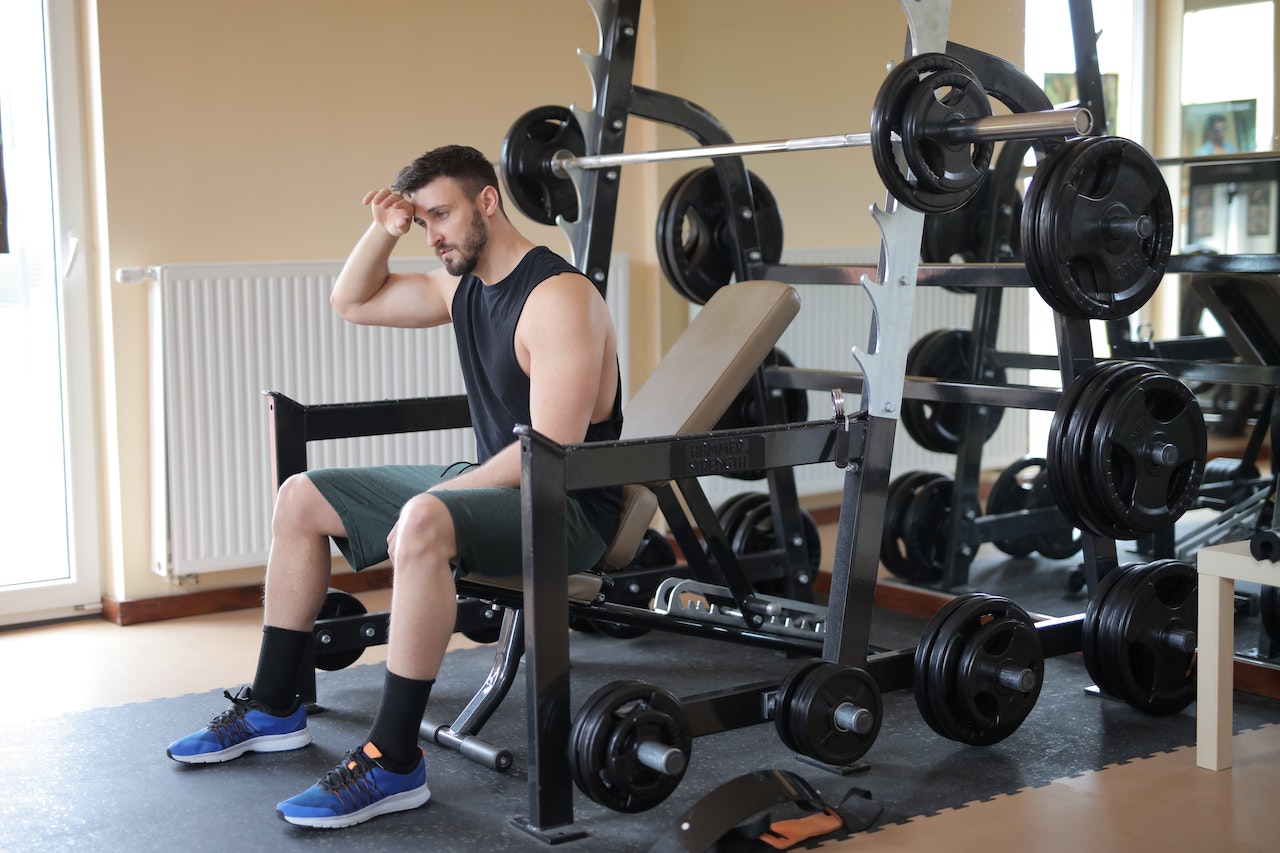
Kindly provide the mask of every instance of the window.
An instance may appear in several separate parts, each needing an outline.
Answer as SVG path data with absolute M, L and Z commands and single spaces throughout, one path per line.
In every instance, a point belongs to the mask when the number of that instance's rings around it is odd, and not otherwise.
M 19 0 L 0 0 L 0 166 L 3 170 L 3 250 L 0 261 L 0 398 L 6 401 L 6 417 L 0 420 L 0 461 L 7 485 L 0 492 L 0 531 L 6 544 L 6 559 L 0 563 L 0 624 L 55 617 L 96 605 L 99 594 L 96 505 L 93 482 L 92 395 L 87 392 L 90 375 L 86 263 L 77 252 L 84 208 L 74 4 Z

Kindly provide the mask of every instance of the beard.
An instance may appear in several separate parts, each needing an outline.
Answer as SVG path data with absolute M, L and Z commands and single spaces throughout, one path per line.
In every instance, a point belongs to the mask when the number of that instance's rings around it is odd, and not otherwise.
M 473 212 L 473 216 L 468 232 L 464 235 L 460 244 L 444 244 L 437 249 L 437 255 L 447 250 L 453 250 L 457 256 L 450 260 L 442 260 L 447 271 L 452 276 L 461 277 L 472 273 L 478 262 L 480 256 L 488 241 L 488 229 L 478 209 Z

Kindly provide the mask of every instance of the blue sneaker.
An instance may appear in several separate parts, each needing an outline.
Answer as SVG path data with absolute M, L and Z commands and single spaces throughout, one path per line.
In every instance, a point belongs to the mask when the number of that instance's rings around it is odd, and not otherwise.
M 220 714 L 204 728 L 170 744 L 166 751 L 169 757 L 182 763 L 214 763 L 228 761 L 248 752 L 278 752 L 301 748 L 312 742 L 312 736 L 307 727 L 305 707 L 299 701 L 286 716 L 277 716 L 266 712 L 251 696 L 250 689 L 246 685 L 234 695 L 224 690 L 224 695 L 232 702 L 232 706 Z
M 295 825 L 319 828 L 339 828 L 354 825 L 383 814 L 412 809 L 425 804 L 430 798 L 425 772 L 425 757 L 421 755 L 415 769 L 405 774 L 392 772 L 378 762 L 382 755 L 374 744 L 368 743 L 351 752 L 315 785 L 298 795 L 278 804 L 277 813 L 282 820 Z

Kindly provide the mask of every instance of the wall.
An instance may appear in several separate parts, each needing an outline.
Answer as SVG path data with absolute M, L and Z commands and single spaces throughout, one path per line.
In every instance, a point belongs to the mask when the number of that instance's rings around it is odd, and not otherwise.
M 149 571 L 147 312 L 144 288 L 110 283 L 116 268 L 168 263 L 339 258 L 369 221 L 359 201 L 365 190 L 384 184 L 402 164 L 431 146 L 455 141 L 474 144 L 496 160 L 504 133 L 519 113 L 541 104 L 587 103 L 591 88 L 574 50 L 596 48 L 594 19 L 584 0 L 433 2 L 402 0 L 354 3 L 343 0 L 110 0 L 81 0 L 96 38 L 88 49 L 101 95 L 95 114 L 102 440 L 108 458 L 103 498 L 113 519 L 104 557 L 111 569 L 104 593 L 121 601 L 183 592 Z M 636 83 L 687 96 L 716 113 L 740 140 L 864 131 L 886 61 L 900 56 L 906 29 L 897 3 L 808 0 L 787 4 L 757 0 L 654 0 L 644 6 Z M 789 247 L 872 245 L 879 239 L 865 211 L 885 195 L 863 150 L 764 157 L 752 165 L 780 198 Z M 680 322 L 683 303 L 659 279 L 651 231 L 659 199 L 679 170 L 638 167 L 624 179 L 615 247 L 632 258 L 634 359 L 642 370 L 653 364 Z M 1010 0 L 956 0 L 951 38 L 1020 62 L 1022 6 Z M 637 121 L 628 132 L 628 149 L 680 143 Z M 563 250 L 561 232 L 520 219 L 531 237 Z M 261 574 L 231 572 L 203 581 L 206 586 L 256 582 Z M 403 252 L 424 254 L 407 239 Z

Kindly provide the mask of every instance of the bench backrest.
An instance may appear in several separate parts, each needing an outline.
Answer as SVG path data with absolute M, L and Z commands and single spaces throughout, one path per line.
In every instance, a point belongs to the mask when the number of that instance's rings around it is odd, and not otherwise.
M 622 439 L 629 439 L 688 434 L 710 431 L 767 357 L 799 309 L 799 296 L 791 286 L 776 281 L 744 281 L 720 289 L 708 300 L 625 408 Z M 658 505 L 654 493 L 643 485 L 625 486 L 618 530 L 602 562 L 610 568 L 623 568 L 633 560 Z

